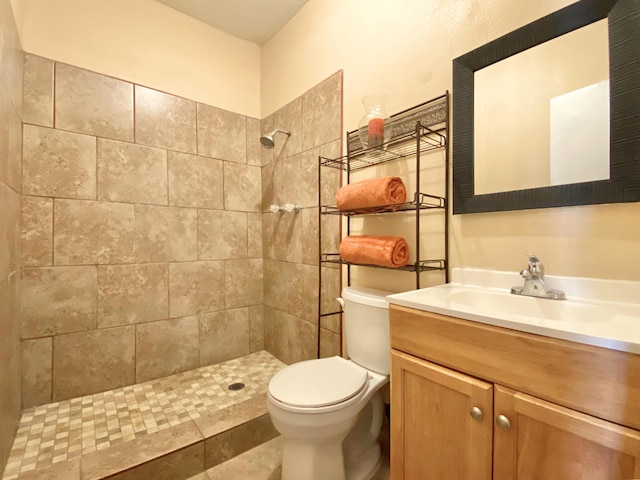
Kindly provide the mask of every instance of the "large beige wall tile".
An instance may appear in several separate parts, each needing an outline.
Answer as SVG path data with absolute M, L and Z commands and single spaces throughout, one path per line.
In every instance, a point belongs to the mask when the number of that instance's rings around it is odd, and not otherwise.
M 197 149 L 196 140 L 196 103 L 190 100 L 136 85 L 135 90 L 135 138 L 137 143 L 189 153 L 196 153 Z
M 319 263 L 319 248 L 318 239 L 319 231 L 318 208 L 305 208 L 300 213 L 301 217 L 302 229 L 304 233 L 302 237 L 302 262 L 307 264 L 318 265 Z M 324 244 L 321 252 L 327 253 Z
M 24 194 L 82 199 L 96 199 L 96 141 L 95 137 L 30 125 L 24 125 L 23 164 L 23 190 Z
M 205 210 L 198 210 L 198 239 L 199 259 L 213 260 L 239 258 L 247 258 L 247 214 L 242 212 Z
M 247 117 L 247 164 L 257 166 L 262 166 L 261 152 L 262 146 L 260 142 L 261 133 L 260 130 L 260 120 L 253 118 Z
M 318 158 L 319 150 L 313 149 L 300 154 L 289 157 L 286 162 L 286 177 L 287 185 L 286 190 L 289 203 L 297 203 L 302 207 L 314 207 L 318 205 Z
M 22 340 L 22 408 L 26 408 L 51 402 L 52 394 L 52 366 L 53 344 L 52 337 L 48 337 L 29 340 Z
M 21 407 L 20 370 L 21 359 L 19 317 L 19 298 L 20 294 L 19 287 L 20 275 L 17 271 L 9 277 L 0 280 L 0 364 L 3 370 L 0 376 L 0 460 L 4 462 L 9 452 L 20 418 Z
M 234 308 L 261 304 L 263 300 L 263 259 L 242 259 L 238 260 L 225 260 L 225 304 L 226 308 Z
M 302 98 L 298 97 L 283 107 L 273 113 L 273 129 L 280 129 L 290 132 L 290 137 L 280 133 L 275 136 L 275 145 L 273 151 L 274 161 L 293 155 L 300 153 L 302 150 Z
M 296 264 L 293 273 L 293 278 L 289 279 L 291 286 L 287 311 L 297 317 L 314 324 L 317 323 L 318 315 L 318 306 L 319 286 L 318 267 L 316 266 L 301 264 Z
M 247 148 L 246 127 L 246 117 L 242 115 L 215 107 L 197 103 L 198 117 L 197 123 L 198 133 L 198 154 L 212 157 L 223 160 L 240 163 L 246 163 Z
M 263 238 L 262 213 L 247 213 L 247 256 L 250 258 L 263 258 Z
M 264 350 L 265 346 L 264 339 L 264 304 L 249 307 L 249 347 L 251 353 Z
M 224 209 L 224 199 L 223 162 L 212 158 L 174 152 L 168 152 L 169 204 L 178 206 L 220 209 Z
M 9 95 L 2 86 L 0 81 L 0 181 L 4 182 L 18 192 L 22 191 L 22 123 L 17 109 L 12 103 Z
M 168 264 L 143 264 L 141 265 L 121 265 L 99 266 L 97 274 L 98 290 L 98 309 L 97 324 L 99 328 L 159 320 L 168 318 Z
M 197 315 L 177 319 L 157 321 L 136 326 L 136 382 L 141 382 L 169 375 L 198 367 L 199 327 Z
M 239 357 L 250 353 L 249 331 L 249 310 L 245 307 L 200 315 L 200 366 L 213 364 Z
M 289 364 L 318 357 L 317 356 L 317 326 L 284 312 L 269 307 L 265 307 L 265 316 L 264 320 L 265 334 L 265 349 L 282 361 Z
M 134 205 L 106 202 L 67 200 L 54 200 L 54 265 L 63 265 L 131 263 L 134 257 L 134 241 L 135 237 L 134 218 Z
M 168 200 L 167 185 L 167 152 L 160 149 L 105 139 L 98 139 L 97 152 L 98 200 L 135 203 L 146 203 L 166 205 Z
M 278 261 L 265 259 L 263 263 L 263 278 L 268 279 L 264 282 L 263 293 L 263 303 L 270 307 L 284 311 L 287 307 L 287 282 L 282 279 L 288 278 L 286 275 L 291 273 L 295 267 L 286 263 Z
M 49 127 L 53 127 L 53 102 L 54 80 L 54 62 L 49 59 L 26 53 L 24 56 L 24 82 L 22 115 L 23 121 L 27 123 Z
M 135 205 L 136 261 L 141 263 L 154 262 L 163 262 L 196 260 L 198 256 L 197 245 L 197 211 L 193 209 L 144 205 Z
M 173 263 L 169 265 L 170 305 L 170 315 L 173 318 L 225 309 L 224 298 L 224 261 L 202 261 L 197 262 Z
M 274 250 L 274 258 L 278 260 L 299 263 L 303 261 L 302 246 L 302 239 L 305 234 L 302 228 L 302 215 L 298 214 L 294 215 L 288 213 L 284 214 L 274 214 L 272 218 L 273 226 L 272 224 L 271 239 Z
M 224 162 L 224 179 L 225 183 L 224 190 L 225 210 L 231 210 L 253 212 L 260 212 L 262 208 L 261 179 L 261 171 L 260 167 Z
M 57 336 L 54 338 L 53 363 L 53 400 L 56 401 L 113 389 L 135 383 L 135 326 L 126 326 Z
M 302 149 L 307 150 L 335 140 L 340 138 L 342 130 L 342 72 L 338 72 L 311 89 L 302 96 Z
M 332 331 L 322 328 L 320 330 L 320 358 L 325 358 L 335 356 L 340 356 L 341 348 L 341 339 L 340 335 Z
M 92 329 L 96 327 L 97 295 L 97 275 L 95 266 L 84 266 L 82 267 L 45 267 L 41 268 L 33 267 L 24 269 L 22 283 L 22 338 L 31 338 Z
M 134 127 L 133 84 L 61 63 L 57 63 L 55 77 L 55 124 L 56 128 L 89 134 L 107 138 L 133 142 L 134 138 Z
M 22 196 L 22 233 L 21 237 L 22 245 L 22 260 L 24 266 L 50 266 L 53 262 L 53 199 L 47 198 L 27 196 Z
M 21 210 L 21 195 L 0 181 L 0 246 L 0 278 L 4 278 L 17 269 L 20 264 Z
M 286 163 L 285 159 L 280 159 L 262 167 L 261 177 L 262 189 L 262 211 L 266 213 L 270 211 L 270 207 L 273 203 L 278 206 L 283 204 L 288 201 L 288 197 L 286 193 Z
M 341 269 L 322 267 L 321 272 L 322 289 L 321 294 L 321 313 L 324 314 L 328 313 L 339 312 L 341 309 L 336 299 L 341 296 Z

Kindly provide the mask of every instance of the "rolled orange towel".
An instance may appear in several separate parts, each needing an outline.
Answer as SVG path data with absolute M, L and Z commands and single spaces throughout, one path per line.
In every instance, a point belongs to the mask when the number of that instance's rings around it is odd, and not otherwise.
M 338 210 L 349 210 L 386 205 L 404 203 L 406 200 L 406 189 L 404 184 L 400 178 L 392 175 L 387 177 L 375 178 L 353 183 L 345 186 L 339 189 L 336 195 L 336 201 Z
M 384 236 L 362 235 L 360 236 L 348 236 L 341 241 L 340 248 L 340 256 L 343 260 L 351 263 L 375 265 L 395 268 L 405 266 L 409 259 L 409 248 L 405 238 L 394 236 Z

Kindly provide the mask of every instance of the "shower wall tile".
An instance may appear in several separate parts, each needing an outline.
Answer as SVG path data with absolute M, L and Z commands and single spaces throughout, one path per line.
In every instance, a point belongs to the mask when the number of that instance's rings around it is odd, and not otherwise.
M 302 152 L 303 148 L 302 143 L 302 97 L 299 97 L 275 112 L 273 115 L 273 129 L 279 129 L 290 132 L 289 137 L 279 132 L 275 138 L 275 145 L 273 151 L 274 161 L 276 161 Z
M 196 102 L 183 98 L 136 85 L 135 90 L 135 139 L 137 143 L 189 153 L 196 153 L 197 149 L 196 138 Z
M 293 279 L 290 283 L 297 287 L 290 289 L 289 302 L 287 311 L 295 316 L 313 324 L 317 324 L 318 318 L 319 284 L 319 274 L 317 266 L 301 264 L 296 264 L 293 273 Z
M 340 335 L 341 331 L 341 314 L 336 314 L 334 315 L 328 315 L 321 317 L 321 328 L 329 330 Z M 338 308 L 333 310 L 338 310 L 339 306 Z
M 53 127 L 53 103 L 54 81 L 54 63 L 52 60 L 31 54 L 25 53 L 24 58 L 24 84 L 22 110 L 22 119 L 26 123 L 48 127 Z
M 341 278 L 341 269 L 322 267 L 321 270 L 321 284 L 322 288 L 321 293 L 321 313 L 324 314 L 328 313 L 339 312 L 341 309 L 336 299 L 341 296 L 340 282 Z M 339 333 L 339 329 L 335 329 L 328 326 L 325 327 Z
M 119 202 L 157 204 L 166 206 L 168 202 L 167 183 L 167 154 L 165 150 L 106 139 L 98 139 L 97 150 L 98 200 Z
M 261 193 L 261 171 L 260 167 L 224 162 L 224 179 L 225 183 L 224 194 L 224 201 L 225 209 L 230 210 L 252 212 L 260 212 L 262 208 Z
M 23 193 L 32 195 L 71 198 L 78 199 L 96 199 L 96 141 L 95 137 L 30 125 L 24 125 L 23 152 Z
M 54 265 L 73 265 L 127 263 L 133 262 L 135 233 L 134 222 L 134 206 L 129 204 L 89 201 L 67 200 L 54 200 Z
M 97 275 L 95 266 L 84 266 L 80 267 L 34 267 L 24 268 L 22 280 L 22 339 L 61 334 L 92 329 L 96 328 L 97 294 Z
M 21 177 L 22 173 L 22 123 L 17 109 L 12 102 L 9 94 L 0 81 L 0 180 L 18 192 L 22 191 L 22 181 Z
M 318 243 L 319 229 L 319 222 L 318 217 L 319 213 L 318 208 L 303 208 L 300 213 L 302 230 L 304 233 L 302 240 L 302 262 L 306 264 L 319 265 L 319 247 Z
M 22 341 L 22 408 L 26 408 L 51 402 L 52 394 L 52 367 L 53 341 L 52 337 L 29 340 Z
M 159 321 L 136 325 L 136 382 L 142 382 L 199 367 L 198 353 L 199 349 L 199 324 L 197 315 L 175 319 Z
M 261 166 L 266 166 L 272 163 L 274 159 L 274 149 L 271 149 L 261 146 L 260 151 Z M 260 120 L 260 133 L 259 137 L 274 130 L 273 125 L 273 114 L 267 117 Z
M 247 163 L 247 138 L 246 117 L 236 113 L 203 104 L 197 103 L 197 122 L 198 154 L 232 162 Z
M 263 259 L 263 238 L 262 213 L 247 213 L 247 256 L 250 258 L 256 258 Z
M 107 138 L 134 142 L 134 127 L 133 84 L 117 79 L 61 63 L 57 63 L 55 77 L 55 128 L 88 134 Z
M 297 203 L 302 207 L 314 207 L 318 205 L 318 157 L 319 151 L 316 149 L 312 149 L 301 154 L 289 157 L 286 163 L 286 176 L 287 186 L 286 191 L 289 203 Z
M 340 356 L 341 346 L 341 339 L 340 335 L 332 331 L 322 328 L 320 330 L 320 358 L 325 358 L 335 356 Z
M 262 211 L 268 214 L 271 205 L 283 205 L 288 199 L 286 188 L 286 164 L 285 159 L 281 159 L 262 168 L 261 180 L 262 184 Z
M 224 209 L 224 195 L 223 162 L 215 159 L 193 155 L 174 152 L 168 152 L 169 204 L 179 206 L 218 209 Z
M 226 308 L 234 308 L 261 304 L 263 300 L 263 260 L 259 259 L 243 260 L 225 260 L 225 304 Z
M 200 315 L 200 365 L 203 366 L 217 363 L 239 357 L 250 353 L 249 336 L 249 308 L 238 308 L 236 309 L 228 309 L 224 311 L 205 314 Z
M 265 314 L 264 322 L 265 328 L 265 349 L 284 362 L 288 364 L 310 359 L 316 358 L 317 352 L 317 326 L 305 321 L 299 319 L 287 313 L 265 306 L 264 310 Z
M 159 262 L 186 261 L 197 259 L 197 210 L 185 208 L 142 205 L 135 205 L 136 261 L 140 263 Z
M 342 72 L 340 71 L 311 89 L 302 96 L 302 150 L 307 150 L 340 138 L 342 130 Z
M 204 260 L 217 260 L 239 258 L 247 258 L 247 214 L 242 212 L 215 210 L 198 210 L 198 237 L 199 259 Z
M 54 337 L 53 360 L 53 400 L 56 401 L 85 395 L 129 385 L 135 382 L 135 326 L 125 326 L 63 335 Z
M 260 120 L 251 117 L 247 117 L 247 164 L 257 166 L 262 166 L 261 149 L 267 149 L 261 145 L 260 138 L 262 134 L 260 130 Z
M 170 316 L 173 318 L 221 310 L 225 309 L 224 290 L 224 261 L 202 261 L 197 262 L 173 263 L 169 265 L 169 281 L 170 289 L 169 294 Z
M 331 252 L 335 253 L 339 252 L 340 238 L 341 217 L 336 215 L 323 215 L 320 220 L 322 223 L 322 248 L 324 252 Z
M 250 352 L 257 352 L 265 349 L 264 332 L 264 304 L 249 306 L 249 344 Z
M 53 262 L 53 199 L 47 198 L 27 196 L 22 196 L 22 203 L 21 219 L 22 225 L 21 243 L 22 251 L 22 261 L 24 266 L 51 266 Z
M 0 243 L 4 247 L 0 249 L 0 279 L 6 277 L 19 268 L 21 253 L 20 247 L 21 229 L 21 195 L 0 181 Z
M 168 297 L 168 264 L 143 264 L 141 265 L 121 265 L 99 266 L 97 271 L 98 301 L 97 324 L 99 328 L 138 323 L 164 319 L 168 318 L 169 314 Z
M 304 235 L 302 228 L 302 216 L 299 214 L 295 215 L 287 214 L 271 214 L 273 225 L 271 233 L 274 246 L 274 258 L 278 260 L 297 263 L 301 263 L 303 258 L 302 251 L 302 239 Z

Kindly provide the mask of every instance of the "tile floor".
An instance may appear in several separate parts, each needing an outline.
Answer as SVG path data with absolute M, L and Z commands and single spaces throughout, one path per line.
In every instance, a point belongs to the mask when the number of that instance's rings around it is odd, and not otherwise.
M 262 351 L 229 361 L 166 377 L 109 391 L 35 407 L 24 411 L 2 480 L 13 480 L 25 473 L 35 471 L 144 436 L 206 415 L 265 393 L 269 380 L 284 364 L 267 352 Z M 236 391 L 229 390 L 227 386 L 240 381 L 246 385 L 244 389 Z

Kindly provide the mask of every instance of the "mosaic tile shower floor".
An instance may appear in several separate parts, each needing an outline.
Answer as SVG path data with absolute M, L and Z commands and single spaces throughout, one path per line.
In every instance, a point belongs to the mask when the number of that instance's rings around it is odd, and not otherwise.
M 47 468 L 56 463 L 62 462 L 168 428 L 244 401 L 266 392 L 269 381 L 273 375 L 286 365 L 267 352 L 261 351 L 233 360 L 114 390 L 44 405 L 25 410 L 22 415 L 8 462 L 2 480 L 16 479 L 21 474 Z M 245 388 L 237 391 L 229 390 L 228 385 L 237 382 L 245 383 Z

